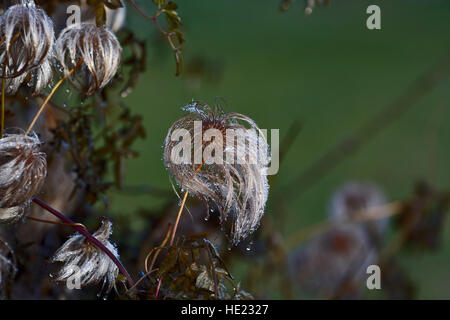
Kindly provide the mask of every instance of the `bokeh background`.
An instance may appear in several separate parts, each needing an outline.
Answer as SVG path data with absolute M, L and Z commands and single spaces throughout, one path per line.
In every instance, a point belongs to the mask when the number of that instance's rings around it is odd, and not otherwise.
M 163 141 L 171 124 L 183 115 L 181 108 L 194 98 L 212 104 L 218 96 L 226 101 L 225 110 L 240 112 L 253 118 L 261 128 L 280 129 L 281 139 L 285 138 L 294 123 L 301 123 L 301 129 L 283 161 L 278 174 L 273 180 L 262 229 L 266 232 L 272 228 L 282 242 L 300 231 L 325 219 L 331 196 L 335 190 L 348 181 L 367 181 L 380 186 L 390 202 L 411 198 L 417 181 L 423 181 L 436 190 L 450 192 L 449 172 L 450 154 L 448 149 L 450 129 L 445 123 L 450 117 L 448 107 L 450 82 L 448 33 L 450 26 L 450 3 L 445 0 L 400 0 L 396 1 L 334 0 L 327 6 L 317 6 L 309 17 L 304 16 L 304 1 L 294 1 L 288 11 L 280 12 L 278 0 L 214 1 L 190 0 L 177 2 L 187 40 L 184 50 L 183 74 L 175 77 L 175 63 L 167 44 L 156 31 L 154 26 L 129 6 L 125 25 L 148 43 L 147 70 L 136 87 L 124 100 L 134 113 L 143 115 L 148 138 L 138 141 L 134 147 L 142 156 L 126 161 L 127 172 L 123 190 L 108 192 L 109 207 L 98 202 L 97 209 L 112 217 L 115 222 L 114 241 L 118 243 L 125 263 L 130 267 L 138 254 L 136 247 L 143 250 L 142 235 L 161 232 L 161 225 L 148 218 L 148 212 L 161 212 L 168 201 L 175 205 L 165 222 L 175 219 L 177 199 L 162 161 Z M 416 285 L 416 297 L 426 299 L 450 299 L 450 223 L 447 218 L 444 222 L 441 242 L 437 250 L 415 251 L 401 250 L 395 258 Z M 334 167 L 328 165 L 311 179 L 301 180 L 301 174 L 347 137 L 351 136 L 379 113 L 399 98 L 406 99 L 404 113 L 394 117 L 381 119 L 377 133 L 370 139 L 362 139 L 360 147 L 347 155 Z M 233 250 L 229 267 L 237 280 L 242 280 L 244 289 L 252 266 L 264 263 L 264 247 L 258 247 L 258 234 L 246 244 L 249 250 Z M 382 29 L 371 31 L 366 28 L 366 7 L 374 3 L 381 7 Z M 275 281 L 264 278 L 256 278 L 264 298 L 282 298 Z M 144 11 L 153 12 L 155 8 L 150 0 L 136 0 Z M 185 225 L 206 223 L 200 215 L 192 221 L 185 214 L 181 219 Z M 427 71 L 442 67 L 442 73 L 437 77 Z M 365 291 L 365 297 L 378 298 L 379 294 Z M 93 216 L 91 222 L 83 220 L 90 228 L 98 221 Z M 191 198 L 187 207 L 196 208 L 195 200 Z M 386 239 L 388 243 L 395 231 L 392 227 Z M 423 74 L 428 75 L 423 83 L 416 82 Z M 272 278 L 281 277 L 281 267 Z M 284 219 L 278 219 L 281 208 Z M 41 273 L 48 273 L 44 265 Z
M 184 113 L 179 109 L 194 98 L 213 103 L 217 95 L 227 101 L 226 109 L 251 116 L 263 128 L 278 128 L 283 139 L 294 120 L 301 121 L 302 127 L 278 173 L 276 185 L 271 192 L 265 216 L 271 216 L 275 209 L 270 199 L 288 188 L 289 196 L 284 205 L 287 215 L 283 232 L 286 237 L 325 218 L 330 197 L 336 188 L 348 181 L 370 181 L 382 188 L 390 201 L 411 197 L 416 181 L 425 181 L 439 190 L 450 190 L 450 128 L 447 124 L 450 114 L 448 105 L 450 80 L 444 79 L 405 113 L 323 177 L 312 183 L 305 192 L 297 195 L 291 183 L 299 174 L 340 141 L 351 134 L 379 111 L 394 101 L 423 73 L 439 61 L 450 49 L 448 34 L 450 27 L 450 3 L 444 0 L 352 1 L 334 1 L 328 6 L 317 6 L 311 16 L 303 16 L 303 1 L 294 2 L 288 11 L 280 13 L 278 0 L 218 1 L 189 0 L 178 3 L 187 39 L 184 54 L 184 74 L 175 78 L 175 65 L 170 52 L 159 39 L 152 25 L 129 7 L 126 27 L 133 28 L 142 39 L 146 39 L 149 51 L 147 71 L 136 88 L 125 100 L 137 112 L 143 114 L 148 137 L 135 145 L 142 157 L 127 161 L 126 186 L 150 185 L 166 190 L 171 190 L 170 180 L 162 162 L 162 145 L 169 126 Z M 418 287 L 418 298 L 450 298 L 450 220 L 444 227 L 442 247 L 435 252 L 403 252 L 398 258 Z M 149 194 L 129 194 L 122 192 L 110 192 L 110 210 L 117 218 L 142 208 L 159 208 L 162 200 Z M 382 12 L 382 30 L 371 31 L 366 28 L 366 7 L 371 4 L 380 5 Z M 231 267 L 236 278 L 245 275 L 251 260 L 243 259 Z M 131 219 L 136 231 L 152 227 L 140 218 Z M 154 6 L 148 1 L 137 1 L 142 8 L 151 11 Z

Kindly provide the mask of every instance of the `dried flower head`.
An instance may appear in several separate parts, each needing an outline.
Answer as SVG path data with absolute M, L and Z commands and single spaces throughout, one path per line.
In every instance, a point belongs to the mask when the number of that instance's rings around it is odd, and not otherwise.
M 310 295 L 328 298 L 357 298 L 361 284 L 367 275 L 366 272 L 368 266 L 376 262 L 377 256 L 377 251 L 371 244 L 364 229 L 357 225 L 348 225 L 344 226 L 338 226 L 324 234 L 311 239 L 308 243 L 295 250 L 289 255 L 288 260 L 289 275 L 293 281 L 301 290 Z
M 120 65 L 122 56 L 122 49 L 120 43 L 114 34 L 107 27 L 97 27 L 96 25 L 88 23 L 70 25 L 62 31 L 56 42 L 56 55 L 62 67 L 65 74 L 75 87 L 82 92 L 86 91 L 86 95 L 91 95 L 108 84 L 116 74 Z M 75 76 L 69 74 L 72 69 L 76 69 Z
M 12 278 L 15 274 L 17 269 L 16 268 L 16 264 L 15 259 L 14 252 L 7 242 L 0 238 L 0 299 L 2 296 L 2 292 L 8 280 Z
M 52 79 L 52 66 L 54 39 L 54 30 L 52 21 L 47 15 L 44 10 L 36 6 L 33 0 L 22 0 L 21 4 L 11 6 L 4 14 L 0 16 L 0 31 L 2 41 L 0 47 L 0 76 L 6 77 L 6 89 L 9 94 L 14 94 L 23 82 L 27 82 L 28 86 L 34 87 L 34 94 L 37 94 L 45 88 Z
M 386 216 L 388 210 L 383 207 L 387 202 L 386 198 L 382 191 L 374 185 L 369 183 L 355 182 L 349 182 L 338 188 L 332 197 L 329 208 L 329 216 L 336 221 L 340 221 L 364 218 L 365 215 L 371 215 L 375 214 L 381 217 Z M 386 229 L 388 220 L 387 218 L 380 218 L 365 223 L 373 237 L 381 237 Z
M 30 203 L 34 195 L 39 192 L 45 180 L 47 169 L 46 154 L 40 151 L 41 141 L 35 136 L 29 136 L 22 134 L 7 134 L 0 141 L 0 223 L 9 223 L 18 221 L 25 215 L 26 209 Z
M 75 232 L 57 251 L 52 258 L 52 262 L 63 262 L 62 268 L 55 274 L 55 281 L 67 281 L 76 274 L 78 274 L 79 283 L 82 287 L 90 285 L 95 285 L 103 281 L 103 285 L 108 293 L 112 288 L 119 271 L 118 268 L 105 252 L 104 252 L 90 242 L 81 234 Z M 112 230 L 112 223 L 104 218 L 101 227 L 92 235 L 99 241 L 119 259 L 117 248 L 109 240 Z
M 207 202 L 211 202 L 219 209 L 221 225 L 228 228 L 229 240 L 235 245 L 255 231 L 263 215 L 269 189 L 267 177 L 267 169 L 270 159 L 268 144 L 261 131 L 253 120 L 246 116 L 236 113 L 224 113 L 217 104 L 213 109 L 201 102 L 194 101 L 183 109 L 189 114 L 174 123 L 169 130 L 165 141 L 164 160 L 166 168 L 171 172 L 180 186 Z M 184 136 L 183 141 L 179 142 L 180 134 Z M 184 158 L 180 161 L 176 158 L 180 155 Z

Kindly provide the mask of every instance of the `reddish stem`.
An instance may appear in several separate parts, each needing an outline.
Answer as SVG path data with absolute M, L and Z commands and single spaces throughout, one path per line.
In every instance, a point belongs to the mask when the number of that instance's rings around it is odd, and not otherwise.
M 153 22 L 157 28 L 162 34 L 166 35 L 168 33 L 162 29 L 157 20 L 157 15 L 151 16 L 150 16 L 143 11 L 136 3 L 134 0 L 130 0 L 130 2 L 133 6 L 138 12 L 141 15 L 145 18 Z
M 126 269 L 112 252 L 108 249 L 98 240 L 83 228 L 77 225 L 69 218 L 65 216 L 61 213 L 49 205 L 38 198 L 33 198 L 35 199 L 31 200 L 41 207 L 57 217 L 61 220 L 70 225 L 77 231 L 86 237 L 88 241 L 89 241 L 96 246 L 106 254 L 107 254 L 110 259 L 114 262 L 119 269 L 121 273 L 125 276 L 131 288 L 134 284 L 134 282 L 129 274 Z

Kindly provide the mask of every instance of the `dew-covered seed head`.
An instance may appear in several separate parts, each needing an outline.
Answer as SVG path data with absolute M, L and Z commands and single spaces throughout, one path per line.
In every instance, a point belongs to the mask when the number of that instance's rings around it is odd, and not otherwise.
M 39 191 L 43 185 L 47 174 L 47 163 L 45 153 L 41 152 L 41 143 L 37 136 L 30 136 L 22 134 L 6 134 L 0 141 L 0 223 L 9 223 L 18 221 L 26 215 L 26 210 L 32 199 Z
M 23 0 L 20 4 L 14 5 L 8 8 L 0 17 L 0 77 L 6 78 L 6 90 L 8 94 L 15 94 L 21 84 L 26 83 L 30 87 L 34 88 L 34 94 L 39 94 L 48 84 L 51 81 L 53 72 L 52 67 L 54 40 L 54 30 L 52 21 L 42 8 L 35 6 L 34 0 Z
M 90 242 L 81 234 L 75 233 L 60 247 L 51 259 L 52 262 L 61 262 L 62 266 L 54 277 L 55 281 L 66 281 L 77 273 L 79 277 L 80 285 L 82 287 L 103 283 L 107 292 L 111 291 L 119 272 L 118 268 L 108 255 Z M 92 235 L 99 241 L 119 259 L 119 255 L 116 247 L 108 240 L 112 232 L 112 223 L 104 218 L 101 227 Z
M 105 27 L 99 27 L 90 23 L 83 23 L 71 25 L 64 29 L 59 36 L 56 43 L 56 56 L 65 74 L 75 87 L 84 93 L 88 96 L 105 87 L 113 78 L 117 72 L 120 66 L 122 55 L 122 49 L 120 43 L 112 31 Z M 73 74 L 70 74 L 71 70 L 75 70 Z
M 270 159 L 268 144 L 255 122 L 248 117 L 237 113 L 224 113 L 218 105 L 212 108 L 202 102 L 194 101 L 183 108 L 190 113 L 174 123 L 170 129 L 166 138 L 164 148 L 164 163 L 181 188 L 217 207 L 220 214 L 221 225 L 227 229 L 229 240 L 235 245 L 248 236 L 256 230 L 264 213 L 265 204 L 267 200 L 269 188 L 267 177 L 267 169 Z M 183 161 L 177 158 L 180 152 L 180 146 L 190 145 L 190 150 L 181 150 Z M 185 139 L 180 143 L 179 136 L 187 132 Z M 198 153 L 202 158 L 200 162 L 195 163 Z

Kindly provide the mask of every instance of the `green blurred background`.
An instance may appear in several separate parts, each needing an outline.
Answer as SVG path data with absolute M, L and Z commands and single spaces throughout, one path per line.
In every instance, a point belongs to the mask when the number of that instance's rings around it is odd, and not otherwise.
M 296 118 L 304 125 L 278 174 L 277 187 L 271 192 L 273 196 L 325 152 L 404 92 L 412 82 L 450 50 L 450 2 L 446 0 L 398 0 L 394 1 L 336 0 L 326 7 L 318 6 L 310 17 L 303 16 L 304 1 L 295 1 L 286 13 L 279 12 L 279 0 L 191 0 L 177 2 L 187 40 L 184 52 L 185 67 L 198 57 L 205 59 L 216 69 L 216 75 L 195 77 L 186 73 L 181 77 L 175 77 L 175 64 L 166 43 L 155 42 L 154 26 L 140 16 L 129 6 L 127 26 L 136 30 L 140 38 L 148 40 L 148 69 L 136 89 L 126 98 L 126 102 L 137 113 L 143 114 L 148 137 L 135 145 L 142 157 L 127 162 L 127 185 L 149 184 L 168 190 L 172 187 L 162 161 L 162 145 L 169 126 L 184 113 L 179 109 L 193 98 L 213 104 L 217 95 L 229 102 L 227 109 L 249 115 L 263 128 L 279 128 L 282 138 Z M 424 180 L 437 189 L 450 190 L 450 128 L 446 122 L 450 117 L 448 106 L 450 81 L 446 79 L 402 117 L 367 143 L 358 151 L 313 185 L 300 197 L 293 195 L 286 204 L 288 215 L 285 236 L 324 219 L 329 198 L 335 189 L 349 180 L 371 181 L 379 185 L 391 201 L 411 197 L 415 181 Z M 400 260 L 418 286 L 418 298 L 450 298 L 450 221 L 447 220 L 444 235 L 444 246 L 435 253 L 404 254 Z M 157 208 L 162 201 L 149 195 L 135 196 L 112 193 L 110 197 L 112 212 L 130 215 L 137 208 Z M 366 28 L 366 7 L 371 4 L 380 5 L 382 12 L 382 30 L 371 31 Z M 155 6 L 148 0 L 139 0 L 138 5 L 152 13 Z M 269 196 L 269 204 L 265 214 L 271 216 L 273 209 Z M 136 218 L 135 229 L 144 225 Z M 235 277 L 246 268 L 237 267 Z

